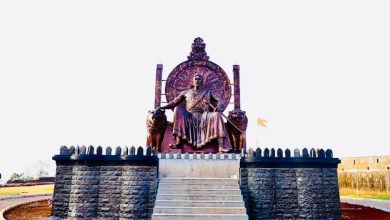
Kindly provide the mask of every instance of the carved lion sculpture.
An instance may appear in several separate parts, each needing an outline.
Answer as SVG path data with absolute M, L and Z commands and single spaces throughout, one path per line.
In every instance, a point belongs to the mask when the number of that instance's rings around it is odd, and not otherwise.
M 164 134 L 167 124 L 167 118 L 164 110 L 151 110 L 153 111 L 148 111 L 147 120 L 146 119 L 147 133 L 147 146 L 156 147 L 159 153 L 160 151 L 161 153 L 161 145 L 163 140 Z
M 233 147 L 234 152 L 240 153 L 244 145 L 246 137 L 246 132 L 248 120 L 246 114 L 246 112 L 241 110 L 232 110 L 234 111 L 230 111 L 228 116 L 229 120 L 233 122 L 235 124 L 233 125 L 229 122 L 227 122 L 227 127 L 228 131 Z

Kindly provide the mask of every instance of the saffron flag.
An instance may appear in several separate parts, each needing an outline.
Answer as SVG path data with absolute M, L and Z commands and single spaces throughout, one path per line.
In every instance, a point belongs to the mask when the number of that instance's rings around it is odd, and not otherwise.
M 260 118 L 257 118 L 257 125 L 260 126 L 267 127 L 266 123 L 269 122 L 265 120 Z

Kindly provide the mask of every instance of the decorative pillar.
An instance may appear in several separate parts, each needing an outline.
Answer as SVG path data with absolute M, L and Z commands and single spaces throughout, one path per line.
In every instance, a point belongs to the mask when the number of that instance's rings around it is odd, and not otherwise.
M 155 106 L 153 107 L 157 108 L 161 106 L 161 95 L 162 79 L 162 75 L 163 65 L 161 64 L 157 64 L 156 75 L 155 93 Z
M 240 87 L 239 70 L 240 69 L 239 65 L 233 65 L 233 69 L 234 83 L 234 108 L 235 110 L 239 110 L 240 108 Z

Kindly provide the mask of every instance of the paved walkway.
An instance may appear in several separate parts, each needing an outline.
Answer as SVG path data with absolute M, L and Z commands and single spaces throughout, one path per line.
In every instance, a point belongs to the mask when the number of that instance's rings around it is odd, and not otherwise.
M 388 212 L 390 212 L 390 200 L 381 200 L 373 199 L 359 198 L 353 197 L 341 196 L 341 202 L 346 203 L 357 205 L 361 205 L 364 206 L 379 209 Z
M 52 195 L 42 195 L 44 196 L 39 196 L 21 197 L 16 197 L 4 199 L 0 200 L 0 215 L 2 215 L 1 211 L 11 206 L 27 202 L 37 201 L 38 200 L 51 199 L 52 197 Z M 2 217 L 4 216 L 0 216 L 0 219 L 4 218 Z

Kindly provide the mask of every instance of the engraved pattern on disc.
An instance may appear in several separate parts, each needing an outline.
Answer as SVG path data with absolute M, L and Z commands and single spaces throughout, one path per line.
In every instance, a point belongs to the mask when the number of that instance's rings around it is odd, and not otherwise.
M 200 73 L 203 77 L 203 82 L 204 88 L 210 89 L 212 94 L 221 102 L 221 105 L 225 110 L 230 101 L 231 95 L 231 88 L 229 79 L 223 69 L 217 65 L 209 61 L 202 63 L 207 65 L 187 65 L 190 63 L 183 63 L 176 67 L 171 73 L 168 77 L 167 80 L 165 89 L 167 101 L 170 102 L 183 91 L 191 88 L 192 80 L 192 76 L 197 73 Z

